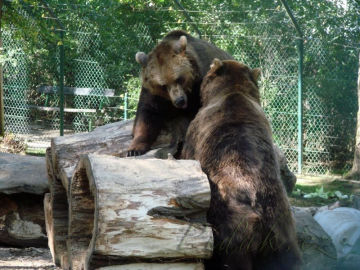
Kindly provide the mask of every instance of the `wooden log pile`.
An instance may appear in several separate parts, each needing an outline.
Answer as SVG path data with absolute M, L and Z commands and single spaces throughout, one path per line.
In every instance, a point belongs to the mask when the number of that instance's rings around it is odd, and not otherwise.
M 196 161 L 186 160 L 165 160 L 149 158 L 120 158 L 111 155 L 123 156 L 130 142 L 132 121 L 107 125 L 89 133 L 56 138 L 52 142 L 52 147 L 48 149 L 46 157 L 50 191 L 45 197 L 44 204 L 48 242 L 55 264 L 65 269 L 91 269 L 103 267 L 109 269 L 203 269 L 202 259 L 210 258 L 212 251 L 212 231 L 205 218 L 210 199 L 210 190 L 207 178 Z M 164 144 L 160 140 L 156 145 Z
M 135 158 L 124 158 L 131 139 L 132 120 L 102 126 L 89 133 L 77 134 L 53 139 L 51 148 L 47 149 L 46 160 L 50 192 L 44 197 L 44 208 L 49 247 L 55 264 L 64 269 L 98 269 L 115 270 L 150 269 L 197 270 L 204 269 L 202 260 L 211 257 L 213 241 L 211 229 L 204 219 L 209 205 L 210 193 L 207 177 L 202 173 L 198 162 L 189 160 L 155 159 L 153 157 L 166 157 L 168 152 L 173 154 L 178 138 L 166 132 L 160 136 L 154 147 L 162 146 L 160 151 L 154 150 L 143 156 Z M 333 269 L 334 260 L 333 256 L 322 256 L 324 249 L 326 254 L 335 254 L 331 240 L 309 214 L 294 210 L 298 239 L 303 252 L 304 269 Z M 275 148 L 280 158 L 282 179 L 290 192 L 296 179 L 287 167 L 286 160 L 279 149 Z

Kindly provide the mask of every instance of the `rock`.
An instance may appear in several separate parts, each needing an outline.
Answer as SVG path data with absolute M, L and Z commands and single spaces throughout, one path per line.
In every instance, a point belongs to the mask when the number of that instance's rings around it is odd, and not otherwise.
M 333 244 L 331 238 L 327 234 L 315 220 L 308 209 L 303 209 L 299 207 L 292 207 L 296 223 L 296 228 L 298 240 L 299 245 L 303 254 L 303 265 L 302 269 L 307 270 L 327 270 L 336 269 L 336 250 Z
M 333 210 L 327 210 L 317 213 L 314 217 L 315 219 L 330 236 L 336 249 L 339 262 L 338 267 L 342 269 L 354 269 L 360 267 L 360 211 L 354 208 L 340 207 Z
M 354 195 L 353 198 L 353 208 L 360 210 L 360 195 Z

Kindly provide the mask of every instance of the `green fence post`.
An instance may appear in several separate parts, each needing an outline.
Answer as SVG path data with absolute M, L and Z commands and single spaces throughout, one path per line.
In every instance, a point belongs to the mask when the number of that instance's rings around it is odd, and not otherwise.
M 302 84 L 303 78 L 303 54 L 304 56 L 303 39 L 299 37 L 298 42 L 298 51 L 299 55 L 298 72 L 298 173 L 300 174 L 302 173 L 303 157 L 303 82 Z
M 0 64 L 0 136 L 4 137 L 5 135 L 5 118 L 4 113 L 5 115 L 4 106 L 4 99 L 3 82 L 3 73 L 2 64 Z M 2 48 L 1 33 L 0 35 L 0 45 Z
M 4 137 L 5 135 L 5 118 L 4 113 L 5 115 L 4 108 L 4 100 L 3 85 L 3 81 L 2 72 L 3 74 L 2 66 L 0 66 L 0 136 Z
M 60 111 L 60 136 L 63 136 L 64 134 L 64 57 L 65 59 L 64 45 L 63 30 L 65 29 L 61 29 L 60 32 L 60 42 L 59 46 L 60 54 L 60 74 L 59 78 L 60 82 L 59 81 L 60 87 L 60 99 L 59 103 Z
M 126 92 L 124 96 L 124 120 L 127 120 L 127 114 L 128 100 L 128 93 Z

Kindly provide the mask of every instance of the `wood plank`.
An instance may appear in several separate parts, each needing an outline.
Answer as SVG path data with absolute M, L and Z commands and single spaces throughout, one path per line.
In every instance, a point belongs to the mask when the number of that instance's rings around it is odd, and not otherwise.
M 71 108 L 64 108 L 64 112 L 75 113 L 96 113 L 96 109 L 89 109 Z M 42 111 L 60 111 L 60 108 L 58 107 L 48 107 L 44 106 L 28 105 L 28 108 L 34 109 Z
M 64 95 L 74 95 L 95 96 L 102 96 L 113 97 L 115 93 L 115 89 L 101 88 L 92 88 L 72 87 L 64 87 Z M 40 86 L 36 88 L 39 93 L 52 94 L 58 94 L 60 90 L 61 89 L 57 86 Z

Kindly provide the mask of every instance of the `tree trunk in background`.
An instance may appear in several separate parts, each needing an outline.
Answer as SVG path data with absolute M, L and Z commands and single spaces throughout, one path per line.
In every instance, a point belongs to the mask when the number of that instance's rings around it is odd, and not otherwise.
M 359 58 L 358 85 L 357 93 L 358 97 L 358 109 L 357 118 L 356 137 L 354 155 L 353 165 L 351 171 L 347 174 L 346 178 L 356 179 L 360 180 L 360 53 L 359 55 Z

